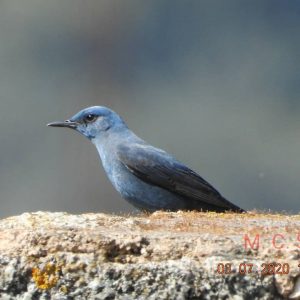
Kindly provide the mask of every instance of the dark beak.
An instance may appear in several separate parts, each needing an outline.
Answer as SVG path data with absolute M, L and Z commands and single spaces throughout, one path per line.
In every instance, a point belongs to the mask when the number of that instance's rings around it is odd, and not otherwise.
M 56 127 L 65 127 L 75 129 L 77 128 L 78 124 L 79 123 L 71 121 L 69 120 L 65 120 L 67 121 L 59 122 L 52 122 L 48 124 L 47 125 L 47 126 Z

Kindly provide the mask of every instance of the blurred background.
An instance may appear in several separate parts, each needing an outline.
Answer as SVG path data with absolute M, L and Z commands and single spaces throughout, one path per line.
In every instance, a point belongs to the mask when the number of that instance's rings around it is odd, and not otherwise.
M 71 213 L 92 212 L 131 212 L 135 209 L 125 202 L 113 188 L 104 173 L 95 148 L 90 142 L 71 130 L 49 128 L 45 125 L 51 121 L 67 119 L 82 108 L 93 105 L 105 105 L 119 113 L 131 129 L 148 142 L 168 151 L 199 173 L 235 204 L 247 209 L 299 212 L 300 192 L 300 2 L 272 0 L 184 1 L 153 1 L 75 0 L 29 1 L 0 0 L 0 217 L 18 214 L 27 211 L 66 211 Z

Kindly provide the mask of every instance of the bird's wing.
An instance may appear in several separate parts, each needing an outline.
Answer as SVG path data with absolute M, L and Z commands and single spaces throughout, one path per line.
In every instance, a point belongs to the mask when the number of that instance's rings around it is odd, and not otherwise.
M 219 208 L 236 210 L 240 210 L 239 208 L 221 196 L 221 194 L 199 175 L 175 159 L 166 152 L 148 145 L 140 144 L 134 144 L 129 147 L 124 145 L 119 146 L 117 153 L 119 160 L 127 167 L 129 171 L 142 180 L 153 185 L 155 185 L 174 193 L 184 197 L 200 201 Z

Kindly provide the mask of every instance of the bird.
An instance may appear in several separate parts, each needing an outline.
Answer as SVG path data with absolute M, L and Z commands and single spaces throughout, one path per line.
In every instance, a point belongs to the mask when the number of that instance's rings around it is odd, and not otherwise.
M 122 118 L 115 111 L 103 106 L 94 106 L 83 109 L 70 118 L 64 121 L 52 122 L 46 125 L 53 127 L 64 127 L 73 129 L 85 136 L 96 146 L 104 169 L 113 186 L 125 200 L 139 210 L 152 213 L 159 210 L 168 211 L 206 211 L 223 212 L 228 211 L 241 213 L 246 211 L 232 203 L 225 198 L 210 184 L 197 173 L 179 161 L 175 157 L 163 150 L 149 144 L 130 130 Z

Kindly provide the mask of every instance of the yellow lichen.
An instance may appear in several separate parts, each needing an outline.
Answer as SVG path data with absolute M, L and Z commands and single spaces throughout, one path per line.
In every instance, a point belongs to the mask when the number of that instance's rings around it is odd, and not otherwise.
M 49 262 L 41 269 L 34 267 L 32 270 L 32 275 L 34 282 L 35 280 L 36 286 L 40 289 L 47 290 L 52 288 L 57 285 L 58 280 L 59 280 L 61 269 L 61 265 L 51 262 Z
M 66 286 L 64 285 L 60 287 L 60 291 L 64 294 L 67 294 L 68 290 Z

